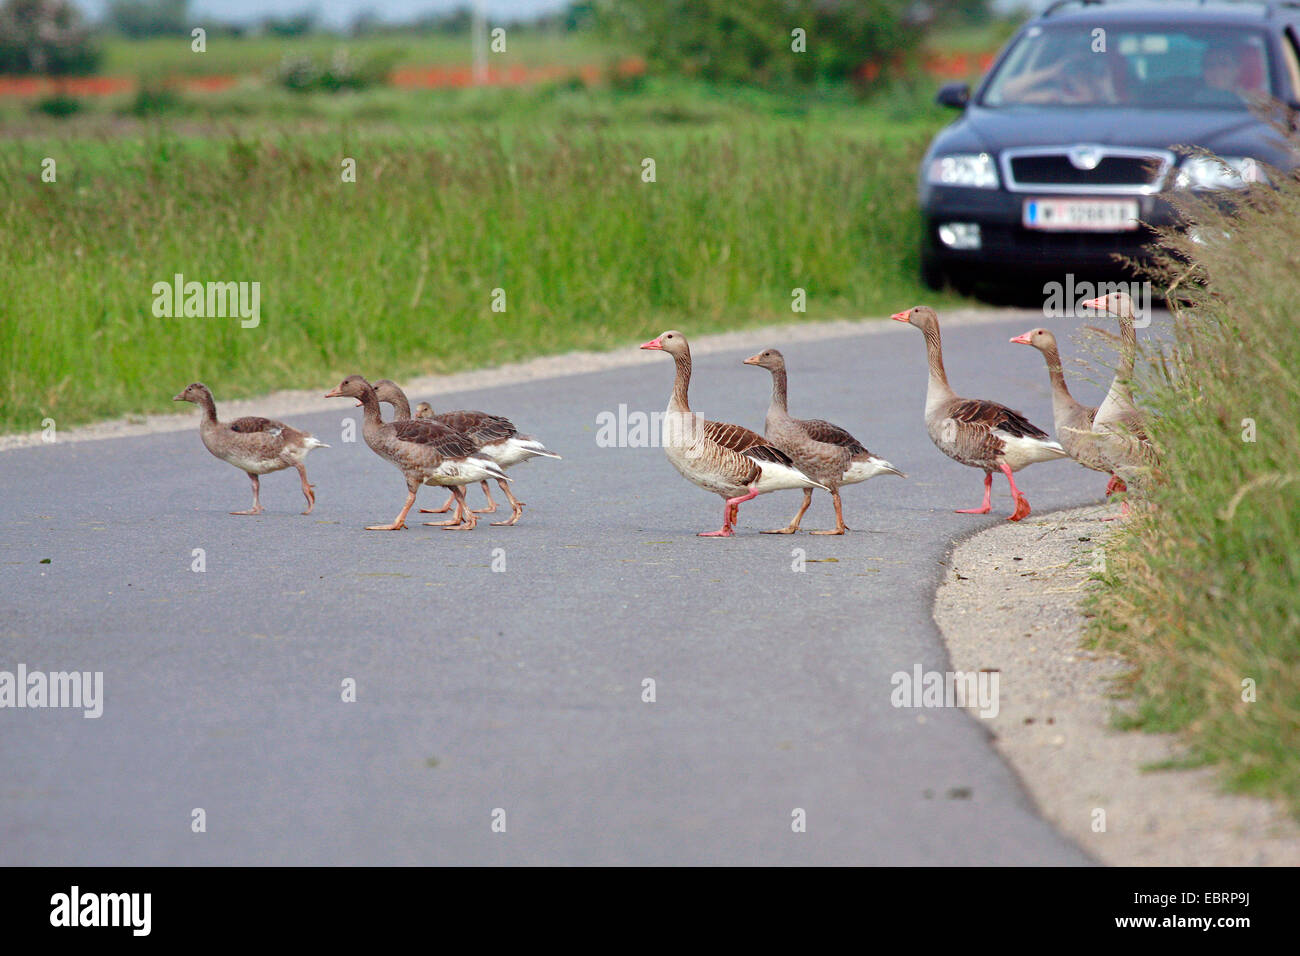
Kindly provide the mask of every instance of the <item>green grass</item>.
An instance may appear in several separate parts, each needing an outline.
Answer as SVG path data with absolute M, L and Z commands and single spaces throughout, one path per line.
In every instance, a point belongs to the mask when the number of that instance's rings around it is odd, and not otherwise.
M 1189 214 L 1202 223 L 1204 244 L 1170 236 L 1169 246 L 1197 266 L 1170 257 L 1164 275 L 1166 282 L 1183 275 L 1175 298 L 1181 306 L 1176 344 L 1153 358 L 1140 396 L 1149 413 L 1151 432 L 1163 455 L 1163 479 L 1150 493 L 1151 506 L 1126 523 L 1108 557 L 1108 571 L 1089 608 L 1097 615 L 1090 632 L 1100 646 L 1121 651 L 1136 665 L 1126 684 L 1136 708 L 1125 724 L 1147 730 L 1183 732 L 1190 744 L 1189 762 L 1218 764 L 1228 788 L 1281 798 L 1300 817 L 1300 378 L 1300 334 L 1295 305 L 1300 296 L 1300 185 L 1292 178 L 1276 194 L 1264 189 L 1232 218 L 1203 203 L 1189 206 Z M 1244 679 L 1255 682 L 1255 701 L 1243 700 Z M 1253 421 L 1256 441 L 1246 441 Z
M 326 60 L 341 48 L 357 58 L 381 57 L 399 67 L 468 65 L 472 60 L 471 38 L 432 34 L 397 34 L 344 38 L 318 33 L 297 38 L 266 36 L 236 38 L 209 34 L 204 53 L 193 53 L 188 35 L 134 40 L 107 35 L 102 44 L 104 55 L 98 71 L 104 74 L 154 77 L 246 74 L 273 70 L 286 55 L 307 55 Z M 575 67 L 590 63 L 601 63 L 616 52 L 588 35 L 507 29 L 505 52 L 489 54 L 490 67 L 561 65 Z
M 917 301 L 915 168 L 941 113 L 899 122 L 888 103 L 866 108 L 834 99 L 809 103 L 756 92 L 732 94 L 651 82 L 634 92 L 556 87 L 414 94 L 394 123 L 325 116 L 320 122 L 202 124 L 212 132 L 194 136 L 190 117 L 171 124 L 127 123 L 110 134 L 69 120 L 57 138 L 35 128 L 2 155 L 4 291 L 0 298 L 0 429 L 28 431 L 50 416 L 64 426 L 123 413 L 167 409 L 177 388 L 199 378 L 224 399 L 284 388 L 326 388 L 351 371 L 394 377 L 479 366 L 572 349 L 621 347 L 673 326 L 697 333 L 771 321 L 882 314 Z M 244 330 L 235 318 L 154 318 L 152 285 L 178 272 L 195 281 L 260 281 L 262 325 Z M 340 158 L 357 158 L 358 183 L 340 182 Z M 40 160 L 58 158 L 58 183 L 40 182 Z M 791 313 L 791 291 L 807 289 L 808 315 Z M 657 183 L 640 180 L 645 156 L 657 163 Z M 490 311 L 495 288 L 505 289 L 507 313 Z M 308 106 L 338 99 L 314 94 Z

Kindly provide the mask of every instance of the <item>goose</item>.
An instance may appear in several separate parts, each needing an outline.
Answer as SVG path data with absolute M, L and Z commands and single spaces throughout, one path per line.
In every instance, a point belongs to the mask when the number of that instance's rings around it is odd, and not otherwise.
M 790 457 L 800 471 L 821 483 L 831 491 L 836 515 L 835 530 L 811 532 L 820 535 L 843 535 L 846 529 L 839 490 L 842 485 L 862 482 L 879 475 L 890 474 L 902 477 L 907 476 L 887 461 L 871 453 L 845 429 L 823 420 L 800 420 L 789 415 L 787 400 L 787 371 L 782 353 L 775 349 L 767 349 L 746 359 L 742 363 L 768 369 L 773 379 L 772 397 L 765 421 L 765 439 Z M 797 532 L 802 519 L 812 500 L 812 488 L 803 488 L 804 496 L 801 507 L 788 526 L 763 533 L 790 534 Z
M 927 430 L 936 447 L 953 460 L 985 471 L 983 504 L 978 508 L 957 510 L 962 514 L 987 514 L 991 509 L 992 472 L 996 467 L 1006 475 L 1016 507 L 1008 520 L 1019 521 L 1031 513 L 1029 502 L 1016 486 L 1012 473 L 1034 463 L 1068 457 L 1064 448 L 1017 411 L 990 400 L 960 398 L 950 389 L 943 364 L 939 322 L 934 310 L 924 305 L 891 315 L 893 320 L 913 325 L 921 330 L 925 338 L 929 367 L 925 412 Z
M 1158 456 L 1145 429 L 1145 415 L 1136 405 L 1132 395 L 1131 382 L 1136 361 L 1137 338 L 1131 299 L 1127 292 L 1118 291 L 1086 301 L 1083 306 L 1116 315 L 1119 319 L 1121 346 L 1119 366 L 1107 394 L 1094 419 L 1091 433 L 1097 443 L 1100 454 L 1114 474 L 1118 490 L 1125 490 L 1128 482 L 1144 483 L 1158 462 Z M 1128 514 L 1128 504 L 1125 500 L 1122 513 Z
M 439 422 L 460 432 L 479 445 L 476 455 L 493 460 L 502 470 L 536 457 L 562 459 L 560 455 L 549 450 L 539 441 L 528 435 L 521 435 L 511 421 L 503 417 L 479 411 L 459 410 L 436 415 L 428 401 L 417 404 L 415 420 L 430 420 Z M 410 404 L 403 390 L 393 381 L 385 379 L 374 383 L 379 401 L 393 405 L 397 422 L 411 419 Z M 498 479 L 498 484 L 511 504 L 512 514 L 508 520 L 491 523 L 495 526 L 512 526 L 518 521 L 525 503 L 515 498 L 506 482 Z M 475 510 L 474 514 L 493 514 L 498 509 L 485 479 L 480 483 L 488 503 L 488 508 Z M 450 509 L 455 499 L 454 493 L 440 509 L 420 509 L 421 513 L 444 513 Z
M 303 515 L 311 514 L 315 502 L 314 487 L 309 483 L 303 461 L 308 453 L 315 448 L 329 446 L 308 433 L 291 427 L 281 422 L 261 417 L 242 417 L 227 423 L 218 422 L 213 395 L 206 385 L 195 381 L 174 397 L 172 401 L 188 401 L 200 406 L 203 414 L 200 424 L 200 434 L 203 444 L 212 455 L 246 472 L 252 481 L 253 503 L 252 509 L 229 512 L 233 515 L 257 515 L 262 513 L 259 476 L 291 467 L 297 468 L 307 505 Z
M 688 342 L 682 332 L 671 330 L 641 345 L 640 349 L 666 351 L 675 361 L 676 375 L 662 429 L 662 441 L 668 460 L 688 480 L 706 490 L 720 495 L 725 501 L 723 527 L 718 531 L 698 533 L 704 537 L 731 537 L 740 504 L 761 494 L 784 489 L 811 488 L 831 489 L 801 472 L 787 455 L 752 431 L 737 425 L 706 420 L 689 409 L 688 394 L 691 371 L 691 360 Z
M 537 457 L 561 460 L 562 456 L 546 448 L 543 443 L 530 435 L 520 434 L 512 422 L 505 417 L 472 410 L 458 410 L 436 414 L 429 403 L 421 401 L 416 410 L 416 419 L 426 418 L 442 422 L 464 432 L 474 440 L 483 442 L 481 454 L 492 459 L 504 470 Z M 504 482 L 497 482 L 512 507 L 511 518 L 498 522 L 491 522 L 495 526 L 512 526 L 518 521 L 525 503 L 515 498 L 511 490 Z M 491 496 L 488 484 L 485 480 L 481 485 L 488 507 L 478 513 L 496 513 L 497 504 Z M 439 511 L 445 511 L 451 505 L 448 501 Z
M 1042 353 L 1046 362 L 1052 389 L 1054 426 L 1059 441 L 1071 458 L 1090 469 L 1111 475 L 1106 488 L 1106 496 L 1116 491 L 1124 491 L 1124 484 L 1109 468 L 1092 433 L 1093 423 L 1099 408 L 1081 404 L 1070 393 L 1064 377 L 1057 341 L 1053 333 L 1045 328 L 1037 328 L 1010 339 L 1010 343 L 1032 346 Z
M 360 400 L 364 410 L 363 437 L 369 447 L 401 470 L 407 482 L 408 497 L 397 517 L 390 525 L 367 526 L 366 530 L 392 531 L 407 528 L 405 521 L 421 484 L 450 487 L 459 507 L 463 505 L 464 485 L 489 477 L 506 478 L 495 462 L 476 456 L 477 447 L 466 436 L 440 423 L 408 420 L 385 423 L 381 419 L 379 403 L 374 387 L 361 376 L 353 374 L 347 377 L 324 397 L 350 397 Z M 461 507 L 457 515 L 464 513 L 464 519 L 441 525 L 432 521 L 425 524 L 459 530 L 473 530 L 477 521 L 474 515 Z

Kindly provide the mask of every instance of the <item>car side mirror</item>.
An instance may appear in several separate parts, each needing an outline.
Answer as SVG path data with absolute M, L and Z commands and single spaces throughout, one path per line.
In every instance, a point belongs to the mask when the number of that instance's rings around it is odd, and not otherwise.
M 965 83 L 952 83 L 944 86 L 939 90 L 936 99 L 937 104 L 955 108 L 964 109 L 968 104 L 970 97 L 970 86 Z

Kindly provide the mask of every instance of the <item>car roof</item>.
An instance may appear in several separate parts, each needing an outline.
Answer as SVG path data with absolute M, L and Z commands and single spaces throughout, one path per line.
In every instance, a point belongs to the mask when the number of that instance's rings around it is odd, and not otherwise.
M 1108 23 L 1149 24 L 1261 24 L 1276 17 L 1283 23 L 1300 19 L 1300 0 L 1274 0 L 1270 2 L 1252 2 L 1248 0 L 1163 0 L 1157 3 L 1150 0 L 1119 0 L 1113 3 L 1102 0 L 1058 0 L 1029 22 L 1036 24 L 1075 23 L 1096 24 L 1100 18 Z

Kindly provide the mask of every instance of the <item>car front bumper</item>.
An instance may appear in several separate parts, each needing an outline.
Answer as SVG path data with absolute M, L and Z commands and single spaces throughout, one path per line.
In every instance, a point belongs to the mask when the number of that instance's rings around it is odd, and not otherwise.
M 1156 237 L 1155 228 L 1177 224 L 1176 212 L 1166 200 L 1154 195 L 1107 195 L 1107 199 L 1136 199 L 1141 223 L 1137 230 L 1111 231 L 1053 231 L 1026 228 L 1023 224 L 1023 203 L 1030 199 L 1067 199 L 1104 198 L 1044 190 L 1031 193 L 937 186 L 928 188 L 922 193 L 923 256 L 948 270 L 1011 270 L 1125 272 L 1121 259 L 1146 260 L 1151 256 L 1146 248 Z M 979 249 L 955 249 L 944 243 L 939 235 L 940 226 L 950 223 L 977 223 L 981 229 Z

